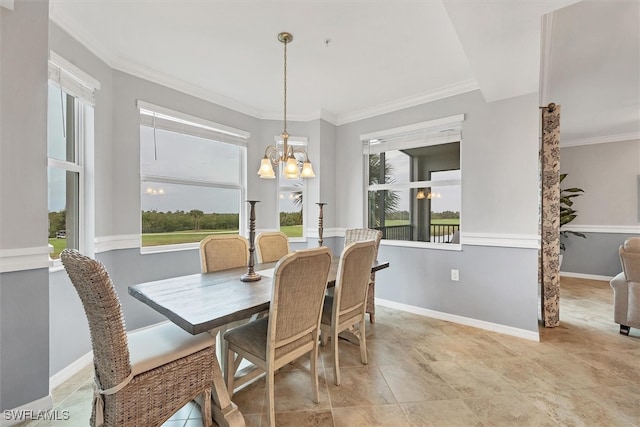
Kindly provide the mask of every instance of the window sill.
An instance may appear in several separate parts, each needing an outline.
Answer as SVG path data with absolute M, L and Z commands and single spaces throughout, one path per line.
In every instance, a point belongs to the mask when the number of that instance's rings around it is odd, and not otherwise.
M 430 249 L 452 251 L 462 251 L 462 244 L 446 243 L 442 243 L 420 242 L 410 241 L 388 240 L 383 240 L 379 243 L 383 246 L 405 247 L 426 249 Z
M 141 247 L 139 252 L 143 255 L 150 254 L 164 253 L 191 250 L 199 250 L 199 241 L 194 243 L 176 244 L 172 245 L 152 246 Z

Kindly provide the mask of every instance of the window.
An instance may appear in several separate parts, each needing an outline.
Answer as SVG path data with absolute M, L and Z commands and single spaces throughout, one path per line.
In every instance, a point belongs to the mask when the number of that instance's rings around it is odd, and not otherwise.
M 92 255 L 94 235 L 92 223 L 93 209 L 92 199 L 86 195 L 91 192 L 92 184 L 86 177 L 86 171 L 92 167 L 94 89 L 99 89 L 98 82 L 51 51 L 49 69 L 47 135 L 48 179 L 48 212 L 49 222 L 48 237 L 53 265 L 58 265 L 59 253 L 66 248 L 73 248 Z
M 280 231 L 284 232 L 288 236 L 290 240 L 304 240 L 306 234 L 304 228 L 304 204 L 306 189 L 305 179 L 301 178 L 294 180 L 285 178 L 282 171 L 284 167 L 280 167 L 278 172 L 279 222 Z M 302 148 L 306 150 L 307 138 L 301 137 L 290 137 L 288 141 L 289 145 L 295 148 Z M 305 159 L 301 153 L 294 152 L 299 165 L 301 166 Z M 275 139 L 277 147 L 282 151 L 283 142 L 281 136 L 277 136 Z
M 368 227 L 383 231 L 383 239 L 392 240 L 435 243 L 437 244 L 455 242 L 454 235 L 460 231 L 461 197 L 460 127 L 463 115 L 446 118 L 362 136 L 367 186 L 367 204 L 366 215 Z
M 141 227 L 141 243 L 143 247 L 160 247 L 171 250 L 170 245 L 179 245 L 174 248 L 192 247 L 209 234 L 240 233 L 244 223 L 241 219 L 244 208 L 246 157 L 246 143 L 249 133 L 139 101 L 140 115 Z

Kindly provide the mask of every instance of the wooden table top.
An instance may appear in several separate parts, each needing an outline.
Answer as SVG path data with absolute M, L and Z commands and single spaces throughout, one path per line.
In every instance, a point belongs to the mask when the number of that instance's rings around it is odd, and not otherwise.
M 191 334 L 197 334 L 217 328 L 234 321 L 248 318 L 252 315 L 269 309 L 272 287 L 272 278 L 265 275 L 257 282 L 242 282 L 239 277 L 248 271 L 246 267 L 216 272 L 194 274 L 132 285 L 128 289 L 130 295 L 148 305 Z M 335 286 L 339 258 L 334 257 L 328 277 L 328 287 Z M 277 263 L 263 263 L 255 266 L 255 272 L 273 269 Z M 378 261 L 372 267 L 372 273 L 388 267 L 389 262 Z

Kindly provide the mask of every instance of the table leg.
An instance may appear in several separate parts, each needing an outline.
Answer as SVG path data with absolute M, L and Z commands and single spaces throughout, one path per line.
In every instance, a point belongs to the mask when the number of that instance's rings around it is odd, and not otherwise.
M 245 422 L 243 416 L 236 405 L 230 400 L 227 389 L 220 366 L 216 358 L 214 361 L 214 386 L 212 390 L 212 411 L 214 421 L 221 427 L 245 427 Z

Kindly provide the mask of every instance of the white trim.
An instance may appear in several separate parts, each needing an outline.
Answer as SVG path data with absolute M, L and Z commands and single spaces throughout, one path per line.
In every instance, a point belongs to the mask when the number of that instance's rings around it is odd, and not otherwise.
M 457 315 L 432 310 L 377 298 L 375 298 L 375 304 L 381 306 L 403 311 L 415 314 L 455 323 L 495 332 L 507 335 L 539 342 L 539 332 L 535 332 L 512 327 Z
M 14 0 L 0 0 L 0 7 L 3 7 L 10 10 L 14 10 Z
M 141 245 L 141 236 L 138 234 L 131 234 L 129 235 L 120 235 L 96 237 L 95 242 L 95 252 L 98 253 L 122 249 L 138 249 Z
M 49 268 L 50 263 L 49 258 L 49 244 L 45 246 L 33 247 L 28 248 L 6 249 L 0 249 L 0 273 L 45 268 Z
M 522 248 L 539 249 L 539 237 L 536 235 L 512 234 L 475 233 L 465 232 L 460 232 L 460 238 L 461 244 L 439 243 L 392 240 L 381 239 L 381 246 L 405 247 L 431 249 L 449 250 L 458 251 L 462 250 L 464 245 L 477 246 L 488 246 L 514 248 Z M 344 237 L 346 228 L 335 228 L 335 236 Z
M 22 412 L 37 414 L 41 412 L 45 412 L 53 409 L 53 405 L 52 394 L 46 396 L 15 408 L 6 410 L 2 412 L 2 416 L 0 416 L 0 427 L 6 427 L 16 425 L 25 421 L 29 419 L 7 419 L 7 414 Z
M 640 139 L 640 132 L 632 132 L 630 133 L 602 136 L 578 139 L 573 139 L 561 140 L 560 147 L 565 148 L 578 146 L 591 145 L 606 143 L 620 142 L 627 141 L 636 140 Z
M 449 116 L 437 119 L 416 123 L 409 125 L 372 132 L 360 135 L 360 141 L 387 137 L 389 136 L 413 132 L 425 129 L 429 129 L 454 124 L 459 124 L 465 120 L 465 114 L 456 114 L 458 115 Z
M 540 239 L 538 235 L 518 234 L 477 233 L 473 232 L 460 232 L 460 240 L 462 245 L 485 246 L 517 248 L 523 248 L 538 249 L 540 245 Z
M 560 271 L 560 276 L 563 277 L 568 277 L 584 279 L 592 280 L 605 281 L 609 282 L 614 277 L 610 276 L 598 275 L 579 273 L 567 272 Z
M 459 244 L 441 243 L 431 242 L 411 241 L 393 240 L 389 240 L 383 239 L 380 243 L 381 246 L 406 247 L 411 248 L 432 249 L 454 251 L 461 251 L 463 247 Z
M 345 229 L 339 228 L 323 228 L 323 238 L 338 237 L 344 237 Z M 306 235 L 308 238 L 312 238 L 316 239 L 319 238 L 318 227 L 314 228 L 306 228 Z
M 187 243 L 168 245 L 150 246 L 140 247 L 140 253 L 144 255 L 145 254 L 152 254 L 173 252 L 180 251 L 195 250 L 199 250 L 200 242 L 194 242 L 190 243 Z
M 470 79 L 447 86 L 416 95 L 410 96 L 384 104 L 360 110 L 355 112 L 338 115 L 336 118 L 337 126 L 397 111 L 403 109 L 436 101 L 442 99 L 474 91 L 479 89 L 479 85 L 475 79 Z
M 50 377 L 49 382 L 49 389 L 53 390 L 71 378 L 76 374 L 86 367 L 92 363 L 93 359 L 93 351 L 88 352 Z
M 588 233 L 601 233 L 624 234 L 640 234 L 640 225 L 636 226 L 632 225 L 573 225 L 569 226 L 563 226 L 562 231 L 572 231 Z

